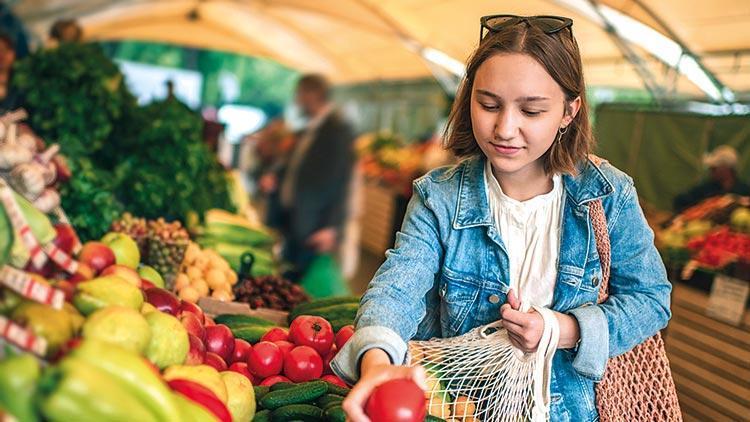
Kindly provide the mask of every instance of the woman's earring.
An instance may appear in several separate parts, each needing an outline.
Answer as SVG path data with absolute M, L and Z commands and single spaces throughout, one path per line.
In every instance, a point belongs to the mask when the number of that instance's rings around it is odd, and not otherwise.
M 560 141 L 561 140 L 563 135 L 567 132 L 568 128 L 566 125 L 565 127 L 558 128 L 558 132 L 556 136 L 556 141 Z

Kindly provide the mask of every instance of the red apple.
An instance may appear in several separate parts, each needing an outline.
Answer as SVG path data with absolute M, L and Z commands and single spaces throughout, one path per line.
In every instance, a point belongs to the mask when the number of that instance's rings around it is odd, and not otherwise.
M 151 288 L 144 291 L 147 302 L 156 307 L 159 311 L 171 314 L 174 316 L 178 313 L 180 299 L 176 296 L 167 290 L 154 287 L 156 288 Z
M 282 340 L 278 340 L 280 341 L 274 341 L 273 343 L 277 345 L 281 350 L 284 356 L 285 357 L 296 346 L 292 343 L 288 341 Z
M 228 370 L 236 372 L 242 374 L 250 380 L 253 385 L 257 385 L 258 379 L 250 373 L 247 362 L 235 362 L 229 366 Z
M 218 372 L 226 371 L 228 368 L 225 360 L 215 353 L 211 352 L 207 352 L 203 363 L 210 366 L 214 367 Z
M 78 269 L 76 273 L 68 278 L 68 280 L 75 284 L 80 283 L 78 282 L 90 280 L 94 278 L 94 270 L 88 265 L 79 261 Z
M 138 273 L 134 270 L 130 268 L 123 265 L 116 264 L 108 267 L 103 270 L 100 274 L 100 276 L 114 275 L 118 276 L 127 281 L 135 286 L 140 288 L 142 284 L 142 280 Z
M 232 355 L 232 362 L 246 362 L 248 357 L 248 353 L 252 346 L 251 344 L 246 341 L 242 339 L 235 338 L 235 344 L 234 351 Z
M 211 317 L 207 316 L 205 316 L 204 326 L 205 325 L 206 327 L 211 326 L 212 326 L 216 325 L 214 321 Z
M 78 238 L 73 228 L 69 224 L 61 223 L 57 223 L 54 227 L 56 231 L 56 236 L 53 241 L 56 246 L 63 251 L 72 256 L 75 246 L 79 243 Z
M 207 351 L 215 353 L 227 361 L 232 358 L 234 350 L 235 340 L 231 331 L 226 325 L 220 324 L 216 325 L 205 327 L 205 343 Z
M 289 334 L 288 330 L 280 327 L 273 327 L 261 337 L 260 341 L 267 341 L 271 342 L 280 341 L 289 341 Z
M 191 334 L 188 334 L 189 342 L 190 347 L 186 358 L 184 364 L 187 365 L 198 365 L 203 364 L 205 359 L 206 353 L 205 347 L 202 341 L 197 337 Z
M 179 316 L 180 321 L 187 331 L 188 333 L 194 335 L 202 341 L 206 340 L 205 339 L 205 329 L 199 320 L 198 317 L 191 313 L 184 313 Z
M 203 310 L 197 305 L 193 303 L 187 301 L 181 300 L 180 305 L 179 313 L 181 314 L 187 312 L 195 314 L 199 319 L 202 324 L 205 324 L 205 316 Z
M 115 256 L 113 251 L 103 243 L 99 242 L 91 241 L 85 243 L 78 257 L 78 260 L 90 266 L 96 274 L 108 267 L 115 264 Z
M 141 278 L 141 289 L 144 290 L 157 287 L 153 284 L 153 283 L 148 280 Z

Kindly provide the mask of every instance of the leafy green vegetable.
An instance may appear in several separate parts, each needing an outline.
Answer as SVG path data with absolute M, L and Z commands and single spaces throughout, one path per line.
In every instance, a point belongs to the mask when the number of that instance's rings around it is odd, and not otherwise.
M 158 102 L 142 107 L 138 106 L 134 97 L 126 88 L 120 70 L 95 44 L 62 44 L 56 49 L 40 50 L 19 62 L 14 71 L 13 83 L 24 93 L 24 106 L 30 114 L 29 123 L 44 140 L 61 144 L 62 151 L 69 159 L 73 176 L 68 185 L 61 188 L 63 207 L 83 239 L 95 239 L 105 233 L 114 219 L 124 210 L 149 218 L 178 219 L 185 222 L 191 213 L 202 215 L 210 208 L 233 210 L 227 176 L 215 156 L 202 141 L 202 117 L 177 101 Z

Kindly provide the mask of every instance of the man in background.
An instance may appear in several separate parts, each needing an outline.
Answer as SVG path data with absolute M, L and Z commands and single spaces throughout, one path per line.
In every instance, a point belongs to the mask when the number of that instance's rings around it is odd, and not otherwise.
M 718 147 L 704 157 L 703 162 L 705 166 L 709 169 L 709 179 L 704 182 L 677 196 L 674 200 L 674 211 L 679 212 L 708 198 L 730 193 L 745 196 L 750 196 L 750 187 L 739 179 L 737 168 L 738 160 L 737 151 L 732 147 L 727 145 L 723 145 Z
M 280 229 L 285 239 L 284 258 L 293 265 L 297 275 L 304 274 L 311 263 L 319 255 L 336 253 L 342 237 L 349 204 L 348 198 L 350 183 L 355 162 L 354 143 L 354 131 L 335 108 L 331 100 L 331 89 L 326 79 L 319 75 L 305 75 L 298 82 L 295 101 L 309 121 L 300 134 L 283 171 L 273 175 L 265 175 L 260 182 L 262 190 L 268 194 L 277 191 L 282 215 Z

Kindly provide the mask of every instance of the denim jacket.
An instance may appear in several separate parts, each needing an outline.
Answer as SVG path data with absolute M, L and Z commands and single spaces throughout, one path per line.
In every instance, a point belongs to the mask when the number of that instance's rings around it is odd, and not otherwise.
M 475 327 L 497 320 L 509 288 L 508 248 L 493 224 L 483 176 L 484 157 L 475 157 L 449 168 L 436 169 L 416 181 L 412 198 L 394 248 L 386 252 L 386 260 L 375 275 L 361 301 L 354 335 L 331 363 L 333 371 L 347 382 L 354 383 L 359 378 L 359 363 L 366 350 L 382 348 L 396 365 L 405 363 L 408 340 L 458 336 Z M 598 421 L 593 385 L 602 378 L 608 359 L 628 351 L 665 327 L 670 317 L 670 284 L 662 261 L 653 243 L 653 234 L 642 213 L 632 179 L 606 162 L 598 166 L 589 160 L 580 166 L 577 176 L 564 176 L 564 199 L 559 260 L 552 310 L 576 317 L 580 328 L 580 341 L 576 349 L 560 349 L 554 355 L 551 385 L 551 421 Z M 596 304 L 602 274 L 587 203 L 598 199 L 602 200 L 607 220 L 612 252 L 609 300 Z

